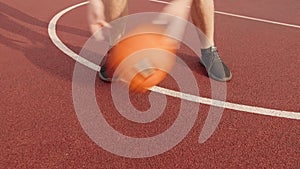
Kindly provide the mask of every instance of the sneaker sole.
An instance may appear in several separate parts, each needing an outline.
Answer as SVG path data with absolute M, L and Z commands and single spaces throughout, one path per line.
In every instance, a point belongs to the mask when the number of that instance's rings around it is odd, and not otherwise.
M 219 78 L 215 76 L 214 75 L 207 72 L 208 77 L 213 79 L 217 81 L 223 82 L 227 82 L 231 80 L 232 78 L 232 74 L 230 71 L 230 76 L 226 78 L 222 79 Z M 201 60 L 200 59 L 200 63 L 203 67 L 204 65 L 204 67 L 206 70 L 205 66 Z

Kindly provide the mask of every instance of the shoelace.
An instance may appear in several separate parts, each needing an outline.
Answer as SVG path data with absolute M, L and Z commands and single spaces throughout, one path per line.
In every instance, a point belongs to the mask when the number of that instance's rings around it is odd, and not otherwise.
M 211 49 L 212 55 L 214 57 L 211 57 L 210 62 L 211 63 L 218 62 L 222 62 L 222 61 L 218 53 L 218 51 L 216 47 L 212 47 Z

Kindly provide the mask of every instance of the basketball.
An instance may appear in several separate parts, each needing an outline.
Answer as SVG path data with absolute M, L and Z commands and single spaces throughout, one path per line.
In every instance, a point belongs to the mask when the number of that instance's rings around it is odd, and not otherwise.
M 168 73 L 172 70 L 176 60 L 176 56 L 177 42 L 173 39 L 163 34 L 163 28 L 156 26 L 141 26 L 122 38 L 111 50 L 107 62 L 107 67 L 116 78 L 128 84 L 130 90 L 137 92 L 144 92 L 148 89 L 158 84 L 167 77 Z

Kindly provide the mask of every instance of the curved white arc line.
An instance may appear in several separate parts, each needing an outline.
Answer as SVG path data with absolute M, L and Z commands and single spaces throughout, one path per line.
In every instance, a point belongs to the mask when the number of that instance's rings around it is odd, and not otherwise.
M 243 105 L 239 104 L 220 101 L 193 95 L 188 94 L 168 89 L 156 86 L 155 86 L 148 90 L 150 90 L 158 93 L 163 94 L 174 97 L 193 102 L 198 103 L 219 107 L 225 108 L 233 110 L 263 115 L 293 119 L 300 120 L 300 112 L 285 111 L 281 110 L 270 109 L 252 106 Z M 100 66 L 97 65 L 83 58 L 68 48 L 58 37 L 56 33 L 56 24 L 60 17 L 66 13 L 80 6 L 87 4 L 89 2 L 82 2 L 82 3 L 69 7 L 63 10 L 54 16 L 51 20 L 48 26 L 48 33 L 53 43 L 62 51 L 67 55 L 84 65 L 96 71 L 100 71 Z
M 66 13 L 80 6 L 87 4 L 89 2 L 83 2 L 65 9 L 61 11 L 52 18 L 48 26 L 48 33 L 53 43 L 62 51 L 67 55 L 74 59 L 76 61 L 88 67 L 93 70 L 99 71 L 100 70 L 100 66 L 95 64 L 80 56 L 71 50 L 61 41 L 57 35 L 56 30 L 56 26 L 57 22 L 60 18 L 62 16 Z
M 296 28 L 300 29 L 300 26 L 298 25 L 285 23 L 281 22 L 273 21 L 265 19 L 263 19 L 247 16 L 240 15 L 226 12 L 219 11 L 215 11 L 215 13 L 222 15 L 225 15 L 234 17 L 241 18 L 249 20 L 253 20 L 255 21 L 268 23 L 272 24 L 285 26 L 290 27 Z M 158 3 L 165 4 L 172 4 L 172 3 L 160 0 L 150 0 L 148 1 Z M 188 8 L 190 7 L 188 6 L 187 6 Z

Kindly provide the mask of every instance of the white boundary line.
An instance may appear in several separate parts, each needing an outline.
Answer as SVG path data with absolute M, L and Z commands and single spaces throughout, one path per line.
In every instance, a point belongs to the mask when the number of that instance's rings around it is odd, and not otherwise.
M 88 2 L 86 1 L 70 7 L 65 9 L 61 11 L 53 17 L 49 23 L 48 28 L 48 33 L 53 43 L 62 51 L 67 55 L 76 61 L 88 67 L 93 70 L 99 71 L 100 69 L 101 68 L 97 65 L 89 61 L 75 53 L 64 44 L 59 38 L 56 33 L 56 25 L 58 20 L 66 13 L 78 7 L 88 4 Z
M 269 23 L 272 24 L 284 26 L 296 28 L 300 29 L 300 26 L 298 25 L 290 24 L 279 22 L 263 19 L 256 18 L 252 17 L 246 16 L 235 14 L 224 12 L 219 11 L 215 11 L 215 13 L 223 15 L 227 15 L 228 16 L 240 18 L 250 20 L 261 22 Z M 160 0 L 150 0 L 148 1 L 157 3 L 166 4 L 170 4 L 172 3 Z
M 170 96 L 202 104 L 210 105 L 229 109 L 256 114 L 276 117 L 287 118 L 291 119 L 300 120 L 300 112 L 285 111 L 258 107 L 239 104 L 220 101 L 189 94 L 183 93 L 176 91 L 156 86 L 149 90 Z M 48 28 L 48 33 L 53 43 L 64 53 L 72 58 L 76 61 L 96 71 L 100 70 L 99 66 L 83 58 L 74 52 L 65 45 L 59 38 L 56 33 L 56 26 L 57 22 L 60 18 L 62 16 L 66 13 L 80 6 L 87 4 L 89 2 L 83 2 L 76 5 L 67 8 L 61 11 L 53 17 L 49 23 Z

